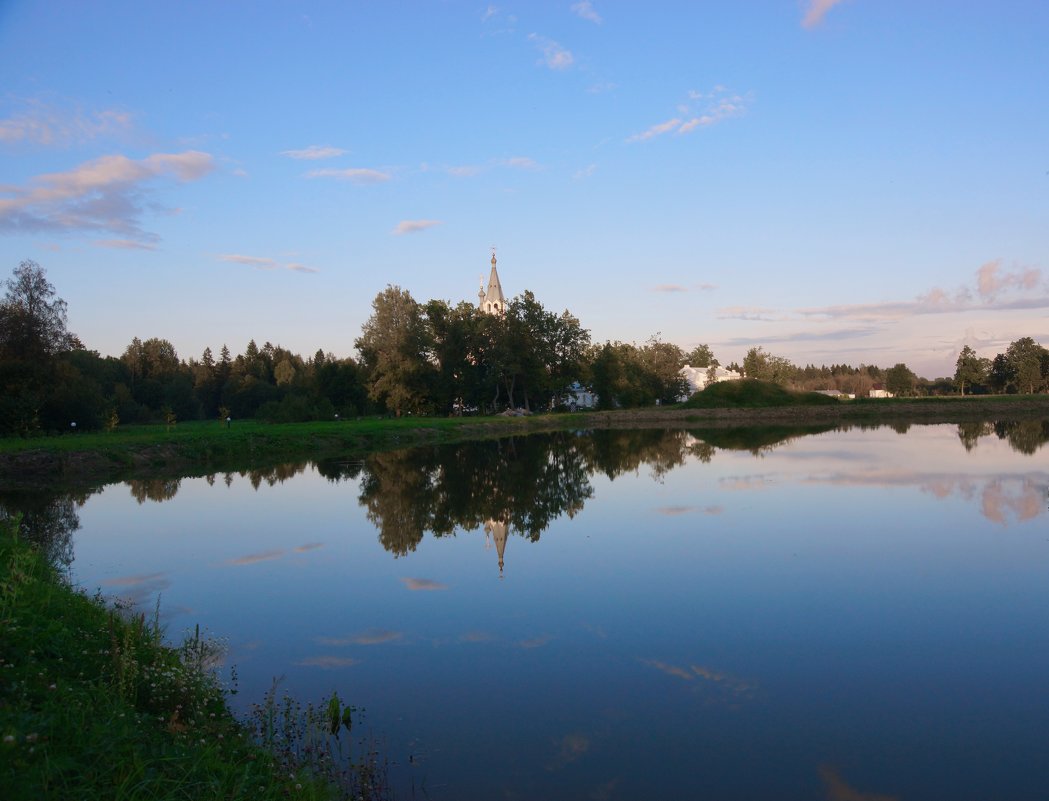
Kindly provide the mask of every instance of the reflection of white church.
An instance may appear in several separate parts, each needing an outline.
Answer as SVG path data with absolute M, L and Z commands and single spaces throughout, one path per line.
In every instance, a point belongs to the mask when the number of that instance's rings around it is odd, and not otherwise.
M 485 546 L 486 550 L 491 548 L 494 543 L 497 553 L 500 578 L 503 578 L 504 558 L 505 548 L 509 530 L 509 524 L 503 521 L 489 520 L 484 524 L 485 540 Z

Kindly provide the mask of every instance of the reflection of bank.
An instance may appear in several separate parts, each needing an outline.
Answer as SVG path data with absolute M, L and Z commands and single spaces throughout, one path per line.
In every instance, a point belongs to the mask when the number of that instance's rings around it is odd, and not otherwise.
M 485 523 L 484 529 L 485 533 L 485 545 L 486 549 L 490 548 L 494 542 L 498 557 L 498 565 L 501 579 L 503 577 L 504 559 L 504 554 L 509 528 L 509 523 L 494 520 L 490 520 Z

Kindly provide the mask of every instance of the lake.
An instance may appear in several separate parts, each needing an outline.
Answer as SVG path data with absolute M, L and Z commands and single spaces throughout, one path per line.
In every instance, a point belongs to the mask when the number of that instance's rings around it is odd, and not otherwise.
M 399 798 L 460 799 L 980 799 L 1044 799 L 1049 782 L 1049 457 L 1049 422 L 832 429 L 658 430 L 574 432 L 373 454 L 362 461 L 332 460 L 243 473 L 116 484 L 77 498 L 23 494 L 3 504 L 28 508 L 27 525 L 48 538 L 80 586 L 151 608 L 157 600 L 173 641 L 197 623 L 228 642 L 222 676 L 236 666 L 241 709 L 260 699 L 276 677 L 297 699 L 322 700 L 333 691 L 366 710 L 365 729 L 381 742 Z

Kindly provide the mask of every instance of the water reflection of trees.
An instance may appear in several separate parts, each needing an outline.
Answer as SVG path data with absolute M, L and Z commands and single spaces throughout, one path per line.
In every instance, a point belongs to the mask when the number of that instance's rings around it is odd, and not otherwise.
M 993 435 L 1006 442 L 1016 451 L 1026 455 L 1032 455 L 1049 441 L 1049 420 L 1022 420 L 1018 421 L 978 422 L 966 422 L 958 425 L 958 437 L 967 451 L 971 451 L 976 447 L 980 438 Z
M 303 472 L 309 466 L 307 462 L 277 464 L 267 468 L 244 470 L 237 473 L 227 472 L 223 474 L 223 480 L 226 486 L 231 486 L 235 474 L 247 479 L 255 491 L 264 483 L 269 487 L 288 480 Z M 169 477 L 159 478 L 153 477 L 141 479 L 131 479 L 126 482 L 133 497 L 141 504 L 148 500 L 156 502 L 162 502 L 174 498 L 180 487 L 182 479 Z M 209 474 L 204 477 L 209 485 L 214 485 L 217 474 Z
M 474 530 L 495 523 L 534 541 L 561 515 L 574 516 L 594 493 L 589 476 L 601 473 L 610 479 L 648 467 L 656 480 L 692 458 L 709 463 L 717 447 L 749 450 L 757 454 L 809 430 L 769 429 L 722 429 L 701 431 L 646 429 L 604 430 L 584 433 L 568 432 L 450 445 L 442 445 L 372 454 L 361 461 L 328 461 L 317 464 L 318 472 L 332 480 L 359 478 L 360 500 L 386 549 L 399 556 L 414 551 L 428 530 L 438 537 L 453 534 L 457 529 Z
M 73 533 L 81 527 L 78 512 L 92 492 L 59 494 L 35 491 L 0 491 L 0 519 L 9 521 L 20 515 L 19 536 L 36 546 L 54 567 L 66 570 L 73 562 Z

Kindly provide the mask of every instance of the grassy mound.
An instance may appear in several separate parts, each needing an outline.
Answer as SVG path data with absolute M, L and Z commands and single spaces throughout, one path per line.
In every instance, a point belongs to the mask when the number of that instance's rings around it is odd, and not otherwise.
M 751 379 L 715 383 L 696 393 L 683 404 L 684 408 L 708 409 L 715 408 L 766 408 L 800 406 L 835 405 L 841 402 L 833 398 L 815 392 L 798 392 L 786 389 L 774 383 Z

